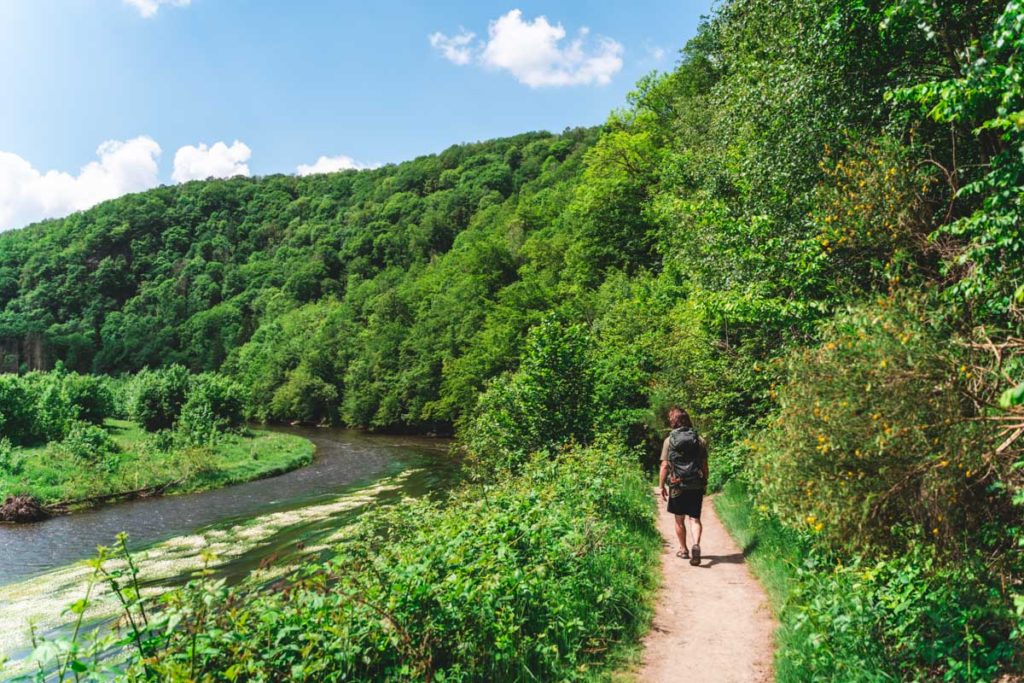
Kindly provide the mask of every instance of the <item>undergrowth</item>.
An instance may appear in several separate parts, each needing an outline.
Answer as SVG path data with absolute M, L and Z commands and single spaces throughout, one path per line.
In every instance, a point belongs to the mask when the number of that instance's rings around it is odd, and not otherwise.
M 653 525 L 651 492 L 631 452 L 605 445 L 571 450 L 555 460 L 540 454 L 524 464 L 521 474 L 488 486 L 466 486 L 443 503 L 420 500 L 370 514 L 361 521 L 357 535 L 328 563 L 307 566 L 282 590 L 268 592 L 244 585 L 232 588 L 202 579 L 161 599 L 159 627 L 132 636 L 138 642 L 123 678 L 155 677 L 162 680 L 339 681 L 600 680 L 627 653 L 620 644 L 634 642 L 647 627 L 660 537 Z M 83 680 L 103 678 L 103 663 L 98 656 L 62 666 Z M 53 649 L 60 669 L 62 653 L 89 652 L 87 647 Z M 595 474 L 581 479 L 580 470 Z

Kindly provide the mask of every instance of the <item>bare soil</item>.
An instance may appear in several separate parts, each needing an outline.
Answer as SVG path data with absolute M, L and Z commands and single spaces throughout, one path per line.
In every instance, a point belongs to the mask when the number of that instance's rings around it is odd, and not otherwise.
M 716 515 L 710 498 L 705 499 L 702 511 L 703 533 L 701 544 L 702 558 L 698 567 L 674 555 L 679 549 L 673 518 L 658 497 L 658 527 L 665 541 L 661 560 L 662 576 L 651 630 L 644 640 L 644 654 L 636 679 L 645 683 L 664 683 L 681 681 L 755 683 L 772 682 L 773 633 L 777 625 L 771 613 L 764 591 L 748 570 L 742 551 L 728 534 Z

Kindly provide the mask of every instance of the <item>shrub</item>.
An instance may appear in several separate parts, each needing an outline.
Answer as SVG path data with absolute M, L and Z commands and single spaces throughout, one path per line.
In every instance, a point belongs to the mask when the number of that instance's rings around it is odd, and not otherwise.
M 763 495 L 785 522 L 818 532 L 825 541 L 857 547 L 863 543 L 896 544 L 900 540 L 890 532 L 896 527 L 918 527 L 953 549 L 958 543 L 954 534 L 977 530 L 990 520 L 995 508 L 989 492 L 992 473 L 984 461 L 989 435 L 985 426 L 972 419 L 976 414 L 965 385 L 970 373 L 943 332 L 924 321 L 913 303 L 883 300 L 872 306 L 848 311 L 826 329 L 822 345 L 796 353 L 789 361 L 789 379 L 778 391 L 779 407 L 776 420 L 755 443 L 756 477 Z
M 80 422 L 74 424 L 69 430 L 67 436 L 53 446 L 59 453 L 93 463 L 102 463 L 108 461 L 119 453 L 121 449 L 104 428 Z
M 0 377 L 0 426 L 15 443 L 28 444 L 40 441 L 57 441 L 64 438 L 75 423 L 80 420 L 100 425 L 111 410 L 112 396 L 101 378 L 66 372 L 59 363 L 52 372 L 32 372 L 22 376 L 8 375 Z
M 108 382 L 107 378 L 90 375 L 82 375 L 75 373 L 64 375 L 63 382 L 63 390 L 69 402 L 76 407 L 77 419 L 93 424 L 99 425 L 114 412 L 114 398 Z
M 899 274 L 895 265 L 911 253 L 923 258 L 921 247 L 931 229 L 930 214 L 935 207 L 929 206 L 923 193 L 933 182 L 930 168 L 917 162 L 908 149 L 889 138 L 880 138 L 870 143 L 854 142 L 841 159 L 828 159 L 822 164 L 823 180 L 815 192 L 814 212 L 808 217 L 815 229 L 799 247 L 805 255 L 804 290 L 816 288 L 823 294 L 848 300 L 851 291 L 876 291 L 885 286 L 887 278 Z
M 212 373 L 205 373 L 192 377 L 189 387 L 186 400 L 182 408 L 182 417 L 203 407 L 219 424 L 223 428 L 236 428 L 244 422 L 244 395 L 242 387 L 229 378 Z
M 182 445 L 189 447 L 214 445 L 223 431 L 238 427 L 243 421 L 243 392 L 240 386 L 225 377 L 211 373 L 194 376 L 191 380 L 186 399 L 176 423 L 175 430 Z
M 466 422 L 463 437 L 469 450 L 489 469 L 496 467 L 517 468 L 531 453 L 544 448 L 556 448 L 573 441 L 584 443 L 591 437 L 594 423 L 593 406 L 594 383 L 589 358 L 591 343 L 589 332 L 582 325 L 564 325 L 552 317 L 529 330 L 522 361 L 517 371 L 495 379 L 480 398 L 476 414 Z
M 147 453 L 168 453 L 176 449 L 176 433 L 170 430 L 159 430 L 150 434 L 143 442 L 143 451 Z
M 23 378 L 35 395 L 35 416 L 37 432 L 47 441 L 57 441 L 63 438 L 78 419 L 80 410 L 72 401 L 65 387 L 66 372 L 59 368 L 50 373 L 32 372 Z
M 132 419 L 140 424 L 148 431 L 171 428 L 180 414 L 189 387 L 190 379 L 187 369 L 179 365 L 173 365 L 168 368 L 159 370 L 143 370 L 136 375 L 129 391 L 129 412 Z
M 173 432 L 174 438 L 181 446 L 190 447 L 212 446 L 217 442 L 226 425 L 223 420 L 217 418 L 208 402 L 201 401 L 188 401 L 183 408 Z
M 286 381 L 275 391 L 271 403 L 271 414 L 278 419 L 296 419 L 302 422 L 311 424 L 331 421 L 337 412 L 338 393 L 336 388 L 311 372 L 303 365 L 288 374 Z
M 14 476 L 20 475 L 23 469 L 24 463 L 23 458 L 16 454 L 14 447 L 10 439 L 3 436 L 0 440 L 0 472 Z
M 11 441 L 18 444 L 29 444 L 41 438 L 35 417 L 35 398 L 26 385 L 23 379 L 15 375 L 9 374 L 0 375 L 0 427 Z
M 116 377 L 107 376 L 103 378 L 104 384 L 110 393 L 111 400 L 110 411 L 110 416 L 121 419 L 131 419 L 131 413 L 130 406 L 133 388 L 134 376 L 126 374 L 123 374 Z
M 933 548 L 915 543 L 905 554 L 872 561 L 861 559 L 842 565 L 809 564 L 801 573 L 786 617 L 785 656 L 779 658 L 779 681 L 995 680 L 1014 663 L 1014 649 L 1010 636 L 1014 615 L 997 577 L 991 575 L 982 556 L 970 556 L 954 566 L 939 566 Z

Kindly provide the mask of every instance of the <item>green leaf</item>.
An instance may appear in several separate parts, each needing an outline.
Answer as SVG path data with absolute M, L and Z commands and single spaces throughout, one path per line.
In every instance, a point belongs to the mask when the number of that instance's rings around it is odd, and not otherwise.
M 1007 409 L 1024 404 L 1024 383 L 1007 390 L 1001 395 L 999 403 L 1001 407 Z

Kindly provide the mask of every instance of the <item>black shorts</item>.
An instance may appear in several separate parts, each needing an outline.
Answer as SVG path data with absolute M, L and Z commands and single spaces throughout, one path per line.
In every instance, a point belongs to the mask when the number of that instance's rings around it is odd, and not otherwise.
M 685 515 L 699 519 L 701 515 L 702 504 L 704 495 L 704 490 L 682 490 L 670 489 L 668 505 L 667 509 L 669 513 L 677 515 Z

